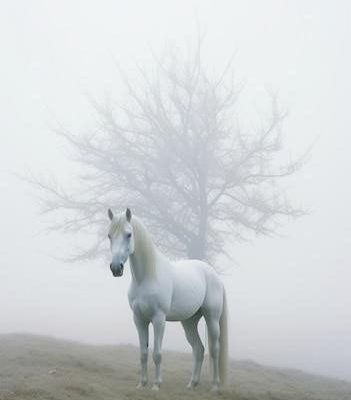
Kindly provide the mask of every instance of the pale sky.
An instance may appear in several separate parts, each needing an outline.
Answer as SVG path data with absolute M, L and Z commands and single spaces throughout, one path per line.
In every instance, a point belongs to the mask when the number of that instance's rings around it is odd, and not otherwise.
M 233 246 L 233 268 L 224 278 L 228 293 L 231 322 L 231 356 L 273 365 L 300 368 L 308 371 L 351 379 L 351 289 L 350 254 L 351 240 L 350 135 L 351 119 L 349 94 L 351 90 L 350 70 L 351 5 L 346 1 L 127 1 L 0 1 L 0 187 L 1 193 L 0 224 L 0 332 L 31 332 L 95 343 L 138 343 L 127 300 L 128 274 L 121 279 L 113 279 L 107 266 L 98 261 L 79 265 L 64 264 L 51 257 L 70 249 L 75 239 L 43 233 L 45 226 L 32 189 L 15 176 L 30 171 L 36 175 L 53 176 L 65 186 L 74 186 L 73 173 L 79 169 L 69 161 L 70 152 L 49 128 L 59 122 L 81 131 L 92 126 L 93 115 L 86 98 L 86 92 L 101 100 L 110 94 L 118 96 L 120 89 L 115 61 L 129 68 L 136 61 L 146 64 L 150 63 L 150 49 L 159 53 L 170 42 L 182 48 L 196 39 L 198 25 L 206 31 L 206 55 L 210 64 L 219 69 L 234 52 L 237 75 L 246 82 L 242 108 L 264 112 L 266 87 L 278 90 L 283 107 L 290 109 L 285 125 L 286 147 L 297 155 L 314 142 L 310 160 L 300 173 L 287 182 L 288 192 L 294 200 L 310 209 L 310 215 L 285 226 L 280 237 L 259 239 L 247 244 Z M 168 324 L 164 347 L 190 351 L 180 324 Z M 112 205 L 117 211 L 127 205 Z

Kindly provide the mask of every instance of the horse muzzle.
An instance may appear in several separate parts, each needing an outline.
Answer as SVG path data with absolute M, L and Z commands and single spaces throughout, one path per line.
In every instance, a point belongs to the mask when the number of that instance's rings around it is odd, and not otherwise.
M 110 267 L 111 271 L 114 277 L 119 277 L 123 275 L 124 265 L 121 263 L 118 265 L 117 266 L 112 263 L 111 262 Z

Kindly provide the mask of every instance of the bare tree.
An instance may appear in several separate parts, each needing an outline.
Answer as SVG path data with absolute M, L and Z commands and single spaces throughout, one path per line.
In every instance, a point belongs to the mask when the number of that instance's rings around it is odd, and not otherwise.
M 133 84 L 126 74 L 119 71 L 128 93 L 123 103 L 93 104 L 99 121 L 92 133 L 76 134 L 60 129 L 59 132 L 73 148 L 78 161 L 85 167 L 75 193 L 68 193 L 55 185 L 35 181 L 44 191 L 44 209 L 49 212 L 64 210 L 68 212 L 67 218 L 54 224 L 54 228 L 66 231 L 93 229 L 97 234 L 98 239 L 89 250 L 77 255 L 78 258 L 90 258 L 101 254 L 101 243 L 105 238 L 107 207 L 121 209 L 128 205 L 141 217 L 152 230 L 158 244 L 170 254 L 205 259 L 225 250 L 225 243 L 248 239 L 252 233 L 266 235 L 274 233 L 284 217 L 296 217 L 303 213 L 291 205 L 278 184 L 280 179 L 293 174 L 301 166 L 302 160 L 285 162 L 281 156 L 283 135 L 281 127 L 285 115 L 279 111 L 276 97 L 272 96 L 271 114 L 267 121 L 250 132 L 242 132 L 238 126 L 236 102 L 241 90 L 234 82 L 231 62 L 221 74 L 208 73 L 201 58 L 201 44 L 192 56 L 182 57 L 171 51 L 161 60 L 154 58 L 155 66 L 152 72 L 139 68 L 139 82 Z

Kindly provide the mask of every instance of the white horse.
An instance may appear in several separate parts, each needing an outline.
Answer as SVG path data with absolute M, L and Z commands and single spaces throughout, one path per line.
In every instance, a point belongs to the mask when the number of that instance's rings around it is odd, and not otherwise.
M 129 257 L 132 279 L 128 295 L 130 307 L 133 311 L 135 324 L 139 335 L 140 349 L 141 375 L 138 387 L 147 386 L 148 378 L 147 368 L 148 350 L 149 324 L 152 323 L 154 330 L 153 360 L 155 364 L 155 378 L 153 390 L 159 390 L 162 381 L 160 368 L 161 364 L 161 349 L 166 321 L 181 321 L 188 341 L 192 347 L 194 362 L 191 379 L 187 387 L 194 388 L 199 384 L 201 368 L 204 356 L 204 348 L 197 327 L 200 318 L 204 316 L 207 325 L 210 355 L 212 364 L 213 376 L 213 390 L 219 390 L 219 385 L 225 383 L 228 350 L 227 341 L 227 310 L 225 293 L 223 285 L 212 267 L 206 263 L 198 260 L 185 260 L 172 263 L 156 249 L 150 236 L 145 227 L 138 218 L 132 215 L 129 209 L 115 217 L 109 208 L 108 213 L 111 222 L 108 235 L 111 244 L 112 260 L 110 266 L 113 276 L 122 276 L 124 265 Z

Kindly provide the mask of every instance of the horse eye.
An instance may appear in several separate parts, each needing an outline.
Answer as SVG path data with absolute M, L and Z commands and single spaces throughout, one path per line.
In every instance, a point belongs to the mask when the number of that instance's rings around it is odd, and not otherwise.
M 127 235 L 126 235 L 128 239 L 131 238 L 132 234 L 131 233 L 127 233 Z

